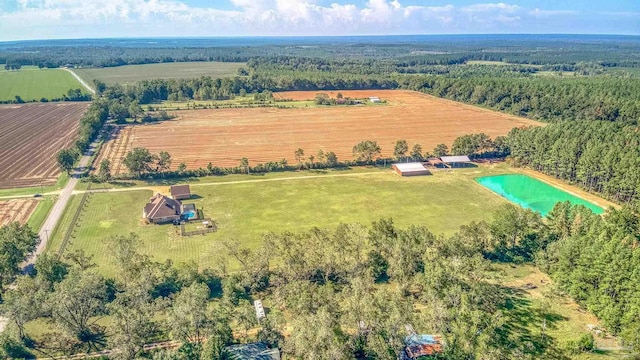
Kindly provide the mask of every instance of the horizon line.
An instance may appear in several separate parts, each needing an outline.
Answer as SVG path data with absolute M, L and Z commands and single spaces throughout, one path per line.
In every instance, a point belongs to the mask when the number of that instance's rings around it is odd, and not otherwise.
M 243 39 L 257 38 L 270 39 L 278 39 L 327 38 L 376 37 L 400 37 L 405 36 L 409 37 L 450 36 L 454 37 L 461 36 L 585 36 L 608 37 L 612 36 L 625 37 L 640 37 L 640 34 L 608 33 L 432 33 L 428 34 L 410 33 L 405 34 L 362 34 L 340 35 L 223 35 L 201 36 L 121 36 L 62 38 L 39 38 L 15 40 L 0 40 L 0 43 L 11 43 L 41 41 L 67 41 L 90 40 L 107 40 L 130 39 Z

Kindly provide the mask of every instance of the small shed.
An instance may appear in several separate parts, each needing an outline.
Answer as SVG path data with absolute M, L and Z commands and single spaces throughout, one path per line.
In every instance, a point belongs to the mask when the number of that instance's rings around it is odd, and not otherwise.
M 394 172 L 401 176 L 412 176 L 429 175 L 430 173 L 428 169 L 420 162 L 414 162 L 410 163 L 398 163 L 391 165 Z
M 380 103 L 381 101 L 382 100 L 378 97 L 369 97 L 369 101 L 372 103 Z
M 443 156 L 439 158 L 441 159 L 441 161 L 448 167 L 462 167 L 467 166 L 471 164 L 471 161 L 468 156 Z
M 191 197 L 190 189 L 189 185 L 174 185 L 170 187 L 170 192 L 173 199 L 178 200 L 190 199 Z
M 254 303 L 256 314 L 257 319 L 259 320 L 266 317 L 265 311 L 261 300 L 255 300 Z
M 280 353 L 277 348 L 271 349 L 263 342 L 254 343 L 229 346 L 225 348 L 233 357 L 234 359 L 241 360 L 280 360 Z

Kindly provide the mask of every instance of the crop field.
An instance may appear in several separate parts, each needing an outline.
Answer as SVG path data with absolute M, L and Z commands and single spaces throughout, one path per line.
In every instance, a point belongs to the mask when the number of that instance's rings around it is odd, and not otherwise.
M 59 103 L 55 104 L 33 104 L 0 106 L 0 153 L 4 155 L 0 157 L 0 188 L 10 188 L 34 186 L 47 186 L 55 184 L 60 172 L 56 162 L 56 153 L 75 141 L 80 118 L 88 106 L 88 103 Z
M 13 222 L 18 222 L 22 224 L 26 223 L 31 215 L 39 204 L 39 200 L 35 199 L 14 199 L 6 201 L 0 201 L 0 226 L 3 226 Z
M 125 235 L 132 231 L 137 233 L 142 241 L 142 251 L 159 262 L 171 258 L 176 264 L 194 261 L 201 266 L 212 266 L 217 242 L 236 238 L 243 246 L 256 247 L 263 234 L 272 231 L 302 231 L 314 227 L 333 228 L 340 223 L 360 223 L 368 226 L 372 221 L 391 217 L 398 226 L 425 225 L 434 233 L 450 235 L 458 230 L 459 226 L 474 221 L 489 220 L 494 210 L 507 201 L 475 183 L 474 177 L 509 172 L 509 168 L 503 164 L 451 171 L 440 171 L 431 176 L 408 178 L 399 177 L 389 169 L 372 168 L 315 172 L 273 173 L 262 175 L 233 175 L 211 178 L 211 182 L 202 183 L 198 181 L 191 183 L 191 193 L 197 195 L 189 203 L 193 203 L 209 217 L 218 223 L 219 232 L 182 238 L 174 225 L 145 225 L 141 217 L 143 207 L 155 191 L 168 194 L 168 186 L 155 186 L 147 189 L 124 188 L 114 192 L 98 192 L 89 194 L 66 250 L 82 249 L 92 255 L 102 271 L 108 274 L 113 271 L 109 248 L 111 235 Z M 80 201 L 80 195 L 75 195 L 53 235 L 47 251 L 57 252 Z
M 10 71 L 0 70 L 0 101 L 9 100 L 14 100 L 16 95 L 20 96 L 24 101 L 39 100 L 43 98 L 51 99 L 60 98 L 71 89 L 78 89 L 85 90 L 83 86 L 67 71 L 60 69 L 39 69 L 35 67 L 25 67 L 17 71 Z
M 345 97 L 362 98 L 377 96 L 387 102 L 386 106 L 334 106 L 286 109 L 268 108 L 230 109 L 214 109 L 183 111 L 176 111 L 174 120 L 151 124 L 127 126 L 105 147 L 100 156 L 111 160 L 112 164 L 118 164 L 126 149 L 144 147 L 155 153 L 166 151 L 172 155 L 174 168 L 183 161 L 189 169 L 204 167 L 210 162 L 217 167 L 237 166 L 241 158 L 247 157 L 251 164 L 287 159 L 291 163 L 295 163 L 294 152 L 301 147 L 307 156 L 316 154 L 319 150 L 336 152 L 339 160 L 353 159 L 352 149 L 355 144 L 364 140 L 375 140 L 382 147 L 382 156 L 388 157 L 392 155 L 395 142 L 400 139 L 406 139 L 410 145 L 420 143 L 425 151 L 431 151 L 439 142 L 450 146 L 456 137 L 472 133 L 483 132 L 493 137 L 505 134 L 514 127 L 539 125 L 541 123 L 414 92 L 389 90 L 384 91 L 341 91 Z M 287 92 L 275 94 L 277 98 L 300 101 L 314 98 L 316 92 Z M 338 92 L 332 92 L 330 96 L 335 97 Z M 126 167 L 120 167 L 120 171 L 126 171 Z
M 94 79 L 100 80 L 108 84 L 130 84 L 138 81 L 151 79 L 194 78 L 204 76 L 210 76 L 214 78 L 236 76 L 238 69 L 246 64 L 243 63 L 211 62 L 181 62 L 179 63 L 167 63 L 135 65 L 129 65 L 116 67 L 98 68 L 74 69 L 74 72 L 89 84 L 93 84 Z

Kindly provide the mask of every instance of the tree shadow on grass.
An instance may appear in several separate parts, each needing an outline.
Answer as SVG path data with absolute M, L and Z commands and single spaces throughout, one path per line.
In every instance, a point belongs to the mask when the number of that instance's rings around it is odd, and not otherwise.
M 505 315 L 505 320 L 504 324 L 498 332 L 498 341 L 504 348 L 519 349 L 525 354 L 532 355 L 536 358 L 544 356 L 556 359 L 569 359 L 564 353 L 562 349 L 558 348 L 555 339 L 545 333 L 547 330 L 557 328 L 558 321 L 565 321 L 569 319 L 548 309 L 535 306 L 530 299 L 526 298 L 525 292 L 519 289 L 507 287 L 503 287 L 502 290 L 507 296 L 504 305 L 502 309 Z
M 132 187 L 136 185 L 134 182 L 124 181 L 112 181 L 108 184 L 119 186 L 117 187 Z

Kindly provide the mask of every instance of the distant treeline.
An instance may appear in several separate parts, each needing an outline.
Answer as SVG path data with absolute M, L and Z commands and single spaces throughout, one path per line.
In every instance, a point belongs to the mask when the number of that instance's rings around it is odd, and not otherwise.
M 186 39 L 166 41 L 158 39 L 152 45 L 144 43 L 116 44 L 103 41 L 83 42 L 73 41 L 61 42 L 8 44 L 0 47 L 0 63 L 11 63 L 49 67 L 57 67 L 67 65 L 89 67 L 107 67 L 124 65 L 169 62 L 205 61 L 246 62 L 254 58 L 281 59 L 288 57 L 313 59 L 314 63 L 328 60 L 338 63 L 348 58 L 347 62 L 364 60 L 358 65 L 367 71 L 378 68 L 388 71 L 395 68 L 408 68 L 420 65 L 444 65 L 461 64 L 471 60 L 501 61 L 519 64 L 552 65 L 562 64 L 573 65 L 583 62 L 597 62 L 604 66 L 639 67 L 638 39 L 626 37 L 597 38 L 586 41 L 580 38 L 540 36 L 536 38 L 528 38 L 501 36 L 486 36 L 482 38 L 466 39 L 459 37 L 441 38 L 433 37 L 401 41 L 359 38 L 349 42 L 339 38 L 332 41 L 309 39 L 307 43 L 299 39 L 288 42 L 282 39 L 244 46 L 222 46 L 213 40 L 209 42 Z
M 128 87 L 112 87 L 109 91 L 118 92 L 125 101 L 136 101 L 140 104 L 150 104 L 166 100 L 220 100 L 229 99 L 241 93 L 260 93 L 266 91 L 284 91 L 299 90 L 316 91 L 362 89 L 404 89 L 420 91 L 437 96 L 486 107 L 520 116 L 547 121 L 576 120 L 601 120 L 634 123 L 640 118 L 640 102 L 636 94 L 640 94 L 640 79 L 624 79 L 604 77 L 528 78 L 513 78 L 491 77 L 466 78 L 435 76 L 390 77 L 384 76 L 337 75 L 300 77 L 285 75 L 274 77 L 254 75 L 255 76 L 218 79 L 204 77 L 192 79 L 158 80 L 143 81 Z
M 602 77 L 578 77 L 548 78 L 544 77 L 522 78 L 478 77 L 465 78 L 427 76 L 423 77 L 405 77 L 397 87 L 425 92 L 436 96 L 487 107 L 520 116 L 549 121 L 574 120 L 596 120 L 619 121 L 636 123 L 640 116 L 640 79 L 626 79 Z

